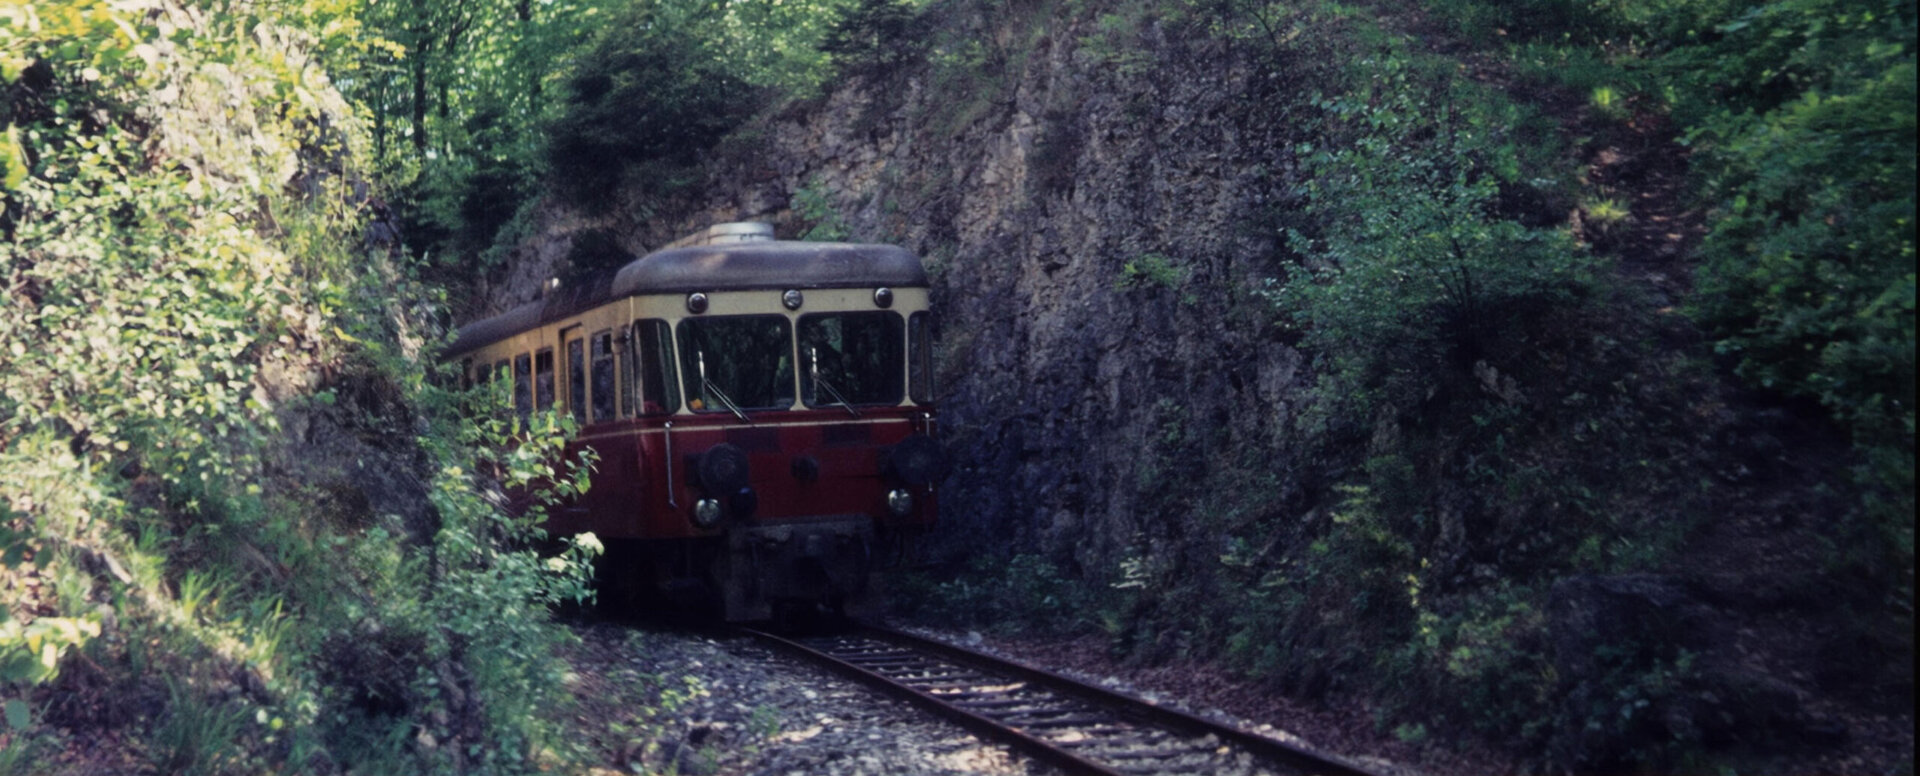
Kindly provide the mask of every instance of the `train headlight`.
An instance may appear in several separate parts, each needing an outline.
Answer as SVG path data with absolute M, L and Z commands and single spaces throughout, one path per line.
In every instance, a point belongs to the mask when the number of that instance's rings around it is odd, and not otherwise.
M 709 529 L 718 525 L 724 513 L 723 506 L 719 500 L 712 498 L 703 498 L 696 501 L 693 511 L 693 521 L 696 526 L 705 529 Z
M 689 294 L 686 298 L 686 306 L 689 312 L 696 314 L 702 314 L 708 309 L 709 303 L 709 299 L 705 293 L 695 292 Z
M 784 292 L 781 297 L 783 306 L 790 310 L 798 310 L 802 305 L 804 300 L 802 292 L 797 289 L 789 289 Z
M 892 489 L 887 496 L 887 505 L 890 512 L 897 517 L 903 517 L 909 514 L 913 507 L 913 496 L 905 489 Z
M 873 300 L 876 306 L 884 309 L 889 308 L 893 302 L 894 293 L 888 288 L 883 287 L 876 290 L 873 294 Z

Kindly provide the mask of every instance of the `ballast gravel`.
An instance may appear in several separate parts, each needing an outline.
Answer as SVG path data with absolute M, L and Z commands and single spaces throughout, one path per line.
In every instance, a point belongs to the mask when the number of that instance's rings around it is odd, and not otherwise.
M 767 649 L 750 640 L 686 631 L 590 622 L 574 629 L 581 642 L 564 650 L 572 669 L 566 680 L 578 706 L 571 711 L 568 740 L 576 760 L 599 763 L 588 771 L 593 776 L 634 773 L 741 774 L 760 776 L 892 776 L 898 774 L 1052 775 L 1058 771 L 997 743 L 981 739 L 922 710 Z

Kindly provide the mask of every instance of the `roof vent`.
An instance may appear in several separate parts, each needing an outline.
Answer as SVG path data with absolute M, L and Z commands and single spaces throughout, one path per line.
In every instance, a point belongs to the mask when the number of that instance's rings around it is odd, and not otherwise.
M 713 225 L 702 231 L 681 238 L 667 245 L 663 249 L 724 244 L 754 242 L 769 242 L 774 240 L 774 230 L 772 224 L 761 222 L 727 222 Z

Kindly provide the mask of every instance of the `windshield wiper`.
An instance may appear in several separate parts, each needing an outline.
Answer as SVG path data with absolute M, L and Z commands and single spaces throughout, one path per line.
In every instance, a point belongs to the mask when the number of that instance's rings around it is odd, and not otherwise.
M 809 375 L 815 386 L 816 398 L 820 388 L 824 388 L 835 399 L 837 403 L 854 417 L 860 417 L 860 413 L 827 381 L 820 376 L 817 353 L 816 348 L 808 347 Z
M 738 418 L 743 421 L 751 423 L 749 418 L 720 388 L 707 378 L 705 368 L 703 352 L 696 352 L 698 370 L 702 386 L 702 393 L 718 399 L 722 405 Z
M 828 393 L 835 399 L 836 403 L 848 412 L 855 417 L 860 417 L 860 413 L 827 381 L 816 374 L 814 380 L 818 388 L 825 388 Z

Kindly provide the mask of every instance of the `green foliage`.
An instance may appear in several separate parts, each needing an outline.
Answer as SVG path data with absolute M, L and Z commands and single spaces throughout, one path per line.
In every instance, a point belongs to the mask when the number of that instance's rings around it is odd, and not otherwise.
M 923 57 L 926 37 L 923 23 L 910 0 L 857 0 L 843 7 L 819 44 L 819 50 L 829 55 L 842 71 L 875 77 L 897 72 L 902 67 Z
M 751 86 L 727 65 L 712 41 L 698 33 L 714 21 L 705 9 L 666 5 L 637 6 L 608 27 L 582 56 L 565 81 L 565 108 L 549 129 L 547 163 L 569 197 L 580 204 L 607 204 L 607 197 L 633 170 L 649 165 L 685 165 L 757 109 L 760 102 Z
M 1442 715 L 1461 720 L 1481 733 L 1537 746 L 1552 729 L 1558 685 L 1545 645 L 1546 619 L 1539 603 L 1545 598 L 1524 589 L 1503 586 L 1447 601 L 1443 611 L 1424 606 L 1416 618 L 1415 632 L 1388 661 L 1389 669 L 1401 671 L 1396 679 L 1406 691 L 1399 702 L 1413 704 L 1429 699 L 1447 699 Z
M 540 555 L 539 511 L 509 516 L 477 495 L 496 481 L 522 489 L 540 505 L 584 489 L 586 460 L 555 470 L 568 425 L 548 416 L 533 427 L 466 422 L 463 398 L 429 386 L 417 321 L 438 303 L 382 246 L 361 250 L 368 147 L 354 108 L 335 91 L 325 70 L 381 50 L 358 34 L 355 3 L 172 5 L 129 14 L 113 3 L 0 7 L 0 62 L 5 64 L 10 165 L 0 224 L 0 354 L 0 580 L 12 596 L 0 625 L 0 687 L 10 724 L 50 696 L 75 698 L 65 709 L 104 705 L 100 692 L 148 698 L 170 710 L 164 718 L 132 720 L 127 731 L 169 772 L 310 772 L 347 760 L 380 772 L 524 770 L 540 747 L 560 698 L 549 606 L 584 596 L 590 540 Z M 286 472 L 299 440 L 278 433 L 285 420 L 353 425 L 399 452 L 388 453 L 424 485 L 422 515 L 356 515 Z M 329 670 L 357 635 L 370 645 L 418 647 L 381 655 L 361 677 Z M 45 736 L 40 726 L 11 733 L 4 758 L 14 758 Z M 379 676 L 398 676 L 377 704 L 365 692 Z M 84 680 L 60 669 L 78 654 L 90 665 Z M 420 731 L 451 746 L 419 746 Z
M 1801 0 L 1725 11 L 1689 22 L 1713 26 L 1714 34 L 1661 59 L 1681 90 L 1676 112 L 1690 122 L 1696 162 L 1719 209 L 1703 247 L 1696 313 L 1719 339 L 1718 350 L 1736 362 L 1738 374 L 1773 392 L 1815 400 L 1853 434 L 1865 460 L 1858 479 L 1870 494 L 1863 500 L 1895 567 L 1912 563 L 1915 295 L 1916 14 L 1913 2 L 1838 3 L 1828 0 Z
M 1120 275 L 1114 282 L 1115 290 L 1145 287 L 1179 290 L 1185 287 L 1192 274 L 1191 267 L 1180 263 L 1162 254 L 1149 252 L 1123 264 Z
M 1636 112 L 1670 114 L 1690 148 L 1699 206 L 1710 211 L 1710 231 L 1699 249 L 1698 292 L 1688 305 L 1739 377 L 1779 397 L 1816 404 L 1853 436 L 1860 461 L 1855 478 L 1866 522 L 1848 544 L 1876 543 L 1889 553 L 1868 563 L 1885 568 L 1910 567 L 1912 554 L 1914 341 L 1915 5 L 1901 0 L 1801 0 L 1757 5 L 1719 0 L 1691 0 L 1681 3 L 1440 0 L 1433 7 L 1469 39 L 1516 41 L 1508 53 L 1523 78 L 1591 94 L 1595 112 L 1623 121 Z M 1492 39 L 1481 33 L 1497 26 L 1506 36 Z
M 242 755 L 238 740 L 246 723 L 244 711 L 210 699 L 171 677 L 167 682 L 168 692 L 167 711 L 153 733 L 154 765 L 166 773 L 187 774 L 217 774 L 234 772 Z
M 614 0 L 485 0 L 459 3 L 400 2 L 371 4 L 352 21 L 365 27 L 371 43 L 345 53 L 332 63 L 354 97 L 368 107 L 375 157 L 403 189 L 397 208 L 409 245 L 446 278 L 463 278 L 476 256 L 499 254 L 502 245 L 525 236 L 513 227 L 555 179 L 575 202 L 595 204 L 631 170 L 681 163 L 766 102 L 769 94 L 808 95 L 830 74 L 828 56 L 816 48 L 844 0 L 636 4 Z
M 60 661 L 69 649 L 81 645 L 100 634 L 98 618 L 40 617 L 27 624 L 14 619 L 0 624 L 0 686 L 44 683 L 57 675 Z M 7 709 L 8 720 L 16 720 L 20 715 L 16 710 L 22 702 L 17 699 L 9 699 Z
M 792 208 L 803 221 L 812 224 L 800 239 L 809 241 L 841 241 L 850 237 L 850 231 L 824 187 L 817 180 L 793 192 Z
M 1069 576 L 1053 562 L 1041 556 L 1029 554 L 998 555 L 982 554 L 974 556 L 965 568 L 945 578 L 918 575 L 902 578 L 896 601 L 908 615 L 950 626 L 987 627 L 1009 630 L 1041 628 L 1052 634 L 1069 633 L 1093 629 L 1102 603 L 1085 585 Z
M 1076 40 L 1081 50 L 1101 64 L 1102 68 L 1124 77 L 1139 76 L 1155 64 L 1153 53 L 1144 47 L 1140 38 L 1141 32 L 1147 28 L 1146 21 L 1156 8 L 1150 3 L 1125 3 L 1113 12 L 1099 14 L 1093 21 L 1092 31 Z
M 1413 55 L 1390 53 L 1356 62 L 1368 75 L 1350 92 L 1315 99 L 1329 120 L 1324 141 L 1300 148 L 1311 175 L 1302 192 L 1322 231 L 1316 238 L 1293 230 L 1290 243 L 1306 257 L 1306 268 L 1270 291 L 1270 297 L 1326 361 L 1321 392 L 1326 398 L 1353 397 L 1351 416 L 1369 417 L 1380 407 L 1407 408 L 1436 384 L 1497 353 L 1558 308 L 1579 302 L 1589 281 L 1586 260 L 1565 230 L 1531 227 L 1497 209 L 1503 188 L 1553 185 L 1534 178 L 1544 166 L 1519 133 L 1529 125 L 1521 108 L 1476 84 L 1457 79 L 1450 64 Z

